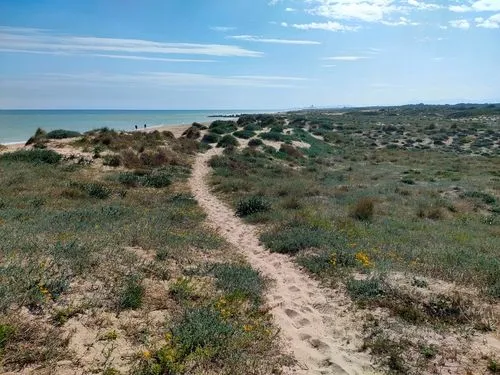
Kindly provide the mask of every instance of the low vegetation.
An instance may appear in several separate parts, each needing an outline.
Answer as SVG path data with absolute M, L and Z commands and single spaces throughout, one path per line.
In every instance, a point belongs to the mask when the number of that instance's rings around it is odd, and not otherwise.
M 72 141 L 74 155 L 65 147 L 65 158 L 57 152 L 59 143 L 47 139 L 43 147 L 0 154 L 0 373 L 41 368 L 53 373 L 159 374 L 248 373 L 248 363 L 252 363 L 253 374 L 279 372 L 284 360 L 275 339 L 277 331 L 263 306 L 264 280 L 217 234 L 204 226 L 204 214 L 190 193 L 186 181 L 194 154 L 204 147 L 192 139 L 174 139 L 167 133 L 120 133 L 106 128 L 86 133 Z M 82 155 L 92 155 L 85 163 L 80 162 Z
M 497 332 L 500 318 L 496 309 L 500 292 L 499 213 L 500 175 L 497 170 L 500 154 L 500 116 L 496 107 L 426 106 L 405 107 L 296 112 L 266 117 L 264 122 L 253 115 L 239 117 L 238 126 L 258 134 L 249 140 L 248 146 L 213 158 L 210 164 L 214 171 L 211 181 L 215 192 L 232 204 L 236 214 L 252 224 L 261 225 L 261 241 L 270 251 L 293 255 L 297 263 L 327 285 L 347 292 L 357 310 L 365 316 L 365 350 L 370 351 L 383 369 L 396 374 L 430 373 L 447 361 L 465 372 L 487 372 L 491 353 L 485 349 L 475 357 L 469 349 L 476 344 L 464 332 L 486 335 L 492 331 Z M 267 203 L 265 210 L 251 200 L 255 197 Z M 450 349 L 457 353 L 457 357 L 449 357 Z M 455 342 L 452 350 L 446 343 Z

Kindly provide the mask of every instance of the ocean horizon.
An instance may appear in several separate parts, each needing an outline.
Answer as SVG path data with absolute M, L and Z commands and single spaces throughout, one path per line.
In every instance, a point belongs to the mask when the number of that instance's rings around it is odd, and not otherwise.
M 122 131 L 134 130 L 136 125 L 142 129 L 145 123 L 148 128 L 169 125 L 187 124 L 195 122 L 204 122 L 217 119 L 217 115 L 226 116 L 234 114 L 271 113 L 278 111 L 262 110 L 248 110 L 236 109 L 234 110 L 0 110 L 0 144 L 9 144 L 25 142 L 34 134 L 37 128 L 41 128 L 47 131 L 62 129 L 83 132 L 98 128 L 106 127 Z

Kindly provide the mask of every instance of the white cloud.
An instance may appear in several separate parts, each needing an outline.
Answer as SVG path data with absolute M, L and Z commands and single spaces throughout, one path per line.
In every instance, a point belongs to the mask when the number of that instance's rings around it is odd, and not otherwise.
M 288 39 L 270 38 L 266 38 L 258 36 L 248 35 L 236 35 L 234 36 L 228 36 L 227 39 L 232 39 L 253 42 L 267 43 L 276 44 L 280 44 L 303 45 L 317 45 L 322 44 L 318 41 L 306 40 L 294 40 Z
M 476 25 L 478 27 L 483 28 L 496 29 L 500 28 L 500 13 L 495 15 L 494 15 L 486 19 L 479 17 L 475 19 Z
M 168 43 L 145 40 L 71 36 L 72 35 L 60 35 L 41 30 L 21 29 L 0 27 L 0 49 L 23 52 L 32 51 L 51 53 L 81 54 L 94 53 L 107 53 L 156 54 L 163 55 L 174 54 L 237 57 L 261 57 L 263 53 L 242 48 L 238 46 L 217 44 L 181 43 Z
M 462 5 L 453 5 L 449 7 L 449 10 L 453 12 L 470 12 L 474 11 L 479 12 L 496 11 L 500 11 L 500 0 L 476 0 L 472 1 L 470 5 L 460 4 Z
M 332 68 L 338 66 L 334 64 L 325 64 L 321 66 L 324 68 Z
M 409 5 L 421 10 L 434 10 L 439 9 L 442 7 L 441 6 L 436 4 L 430 3 L 426 3 L 421 1 L 413 0 L 407 0 L 407 2 Z
M 454 28 L 458 28 L 461 29 L 466 30 L 470 28 L 470 23 L 466 20 L 462 19 L 460 20 L 453 20 L 449 21 L 450 26 Z
M 210 27 L 211 30 L 219 32 L 225 32 L 232 31 L 236 29 L 235 27 L 223 26 L 213 26 L 215 27 Z
M 341 61 L 356 61 L 366 59 L 368 58 L 364 56 L 336 56 L 332 57 L 327 57 L 322 60 Z
M 387 16 L 395 12 L 399 12 L 402 10 L 401 6 L 395 5 L 394 0 L 308 0 L 308 2 L 313 3 L 313 7 L 308 10 L 309 13 L 333 19 L 354 20 L 359 20 L 367 22 L 380 22 Z
M 244 87 L 285 88 L 294 87 L 299 82 L 307 80 L 302 77 L 264 76 L 222 76 L 205 74 L 162 72 L 147 72 L 149 73 L 129 74 L 105 74 L 95 73 L 73 74 L 64 74 L 58 73 L 46 74 L 29 77 L 30 84 L 38 86 L 116 86 L 137 87 L 178 87 L 182 88 L 189 87 L 201 88 L 206 87 L 225 87 L 229 86 Z M 12 78 L 3 82 L 5 84 L 9 83 L 15 86 L 21 82 Z
M 297 10 L 298 9 L 288 7 L 284 9 L 286 10 L 284 11 L 289 12 L 296 12 Z
M 435 57 L 431 59 L 435 62 L 441 62 L 446 58 L 442 57 Z
M 294 24 L 290 26 L 297 29 L 306 30 L 323 30 L 336 32 L 341 31 L 356 31 L 361 28 L 358 26 L 350 26 L 341 24 L 337 22 L 328 21 L 324 23 L 318 23 L 314 22 L 307 24 Z
M 400 17 L 398 21 L 381 21 L 382 24 L 389 26 L 415 26 L 420 25 L 418 24 L 420 23 L 411 21 L 404 17 Z

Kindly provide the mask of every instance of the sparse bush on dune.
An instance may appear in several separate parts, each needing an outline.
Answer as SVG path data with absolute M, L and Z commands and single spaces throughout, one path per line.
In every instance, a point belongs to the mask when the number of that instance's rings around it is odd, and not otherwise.
M 351 214 L 353 218 L 364 221 L 371 220 L 373 216 L 374 212 L 374 200 L 371 198 L 362 198 L 356 202 L 352 210 Z
M 302 152 L 296 148 L 291 145 L 286 144 L 282 144 L 279 151 L 286 154 L 287 155 L 294 158 L 301 158 L 304 156 Z
M 262 140 L 258 138 L 251 138 L 248 144 L 249 147 L 256 147 L 260 146 L 264 144 Z
M 215 120 L 217 121 L 212 122 L 209 127 L 209 132 L 221 135 L 229 133 L 231 133 L 238 130 L 236 123 L 233 121 Z
M 124 310 L 131 309 L 136 309 L 141 307 L 143 299 L 144 293 L 144 288 L 142 285 L 142 279 L 137 275 L 129 275 L 125 280 L 120 293 L 119 305 L 120 309 Z
M 182 137 L 184 137 L 188 139 L 196 139 L 200 138 L 201 134 L 200 129 L 199 127 L 192 126 L 186 130 L 182 133 Z
M 239 201 L 236 208 L 236 215 L 240 217 L 244 217 L 259 212 L 263 212 L 271 210 L 271 203 L 262 196 L 252 196 Z

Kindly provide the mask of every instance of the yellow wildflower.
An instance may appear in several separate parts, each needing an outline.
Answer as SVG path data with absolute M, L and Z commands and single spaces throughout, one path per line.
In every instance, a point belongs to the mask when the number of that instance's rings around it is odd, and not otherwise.
M 358 252 L 355 256 L 356 260 L 362 264 L 363 266 L 368 268 L 373 266 L 372 262 L 370 261 L 369 257 L 366 253 L 362 252 Z
M 332 266 L 335 267 L 337 264 L 337 255 L 336 253 L 332 253 L 330 257 L 330 261 L 329 261 Z
M 142 353 L 142 357 L 147 360 L 151 359 L 152 355 L 150 351 L 148 350 L 144 350 Z
M 245 332 L 249 332 L 253 330 L 253 326 L 252 325 L 248 325 L 246 323 L 243 327 L 243 328 Z

